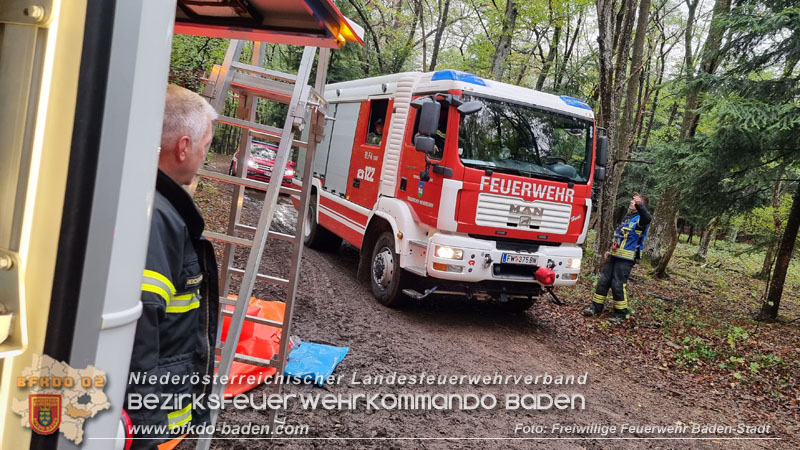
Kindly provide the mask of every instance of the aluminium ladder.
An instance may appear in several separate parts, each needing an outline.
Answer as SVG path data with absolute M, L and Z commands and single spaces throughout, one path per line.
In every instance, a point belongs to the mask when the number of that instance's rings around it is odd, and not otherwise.
M 275 377 L 283 374 L 287 356 L 289 336 L 303 248 L 302 233 L 311 191 L 311 174 L 316 146 L 323 138 L 327 107 L 322 97 L 327 71 L 330 49 L 320 49 L 314 90 L 308 84 L 317 47 L 305 47 L 296 76 L 263 68 L 265 46 L 254 42 L 252 64 L 244 64 L 239 61 L 245 41 L 232 40 L 221 66 L 214 67 L 203 94 L 220 115 L 217 121 L 242 128 L 237 164 L 237 177 L 205 170 L 198 171 L 199 176 L 235 185 L 226 233 L 204 232 L 206 238 L 224 242 L 224 253 L 220 273 L 220 309 L 215 358 L 218 378 L 228 377 L 233 361 L 263 367 L 276 368 Z M 234 352 L 245 320 L 281 329 L 281 336 L 278 353 L 268 360 Z M 246 311 L 256 281 L 277 285 L 285 290 L 284 320 L 280 322 L 249 315 Z M 269 184 L 246 178 L 252 136 L 280 143 Z M 292 242 L 288 278 L 257 273 L 266 243 L 269 238 Z M 301 197 L 294 236 L 269 230 L 277 204 L 279 192 Z M 283 129 L 256 123 L 257 97 L 288 104 L 288 112 Z M 257 227 L 251 227 L 240 223 L 245 186 L 266 192 Z M 298 190 L 281 186 L 284 171 L 293 147 L 305 148 L 305 163 L 303 167 L 302 188 Z M 236 118 L 223 116 L 222 112 L 229 89 L 239 94 L 239 105 Z M 235 246 L 251 248 L 244 270 L 234 267 Z M 242 279 L 236 301 L 228 297 L 233 273 L 241 275 Z M 231 316 L 226 342 L 219 344 L 224 316 Z M 226 385 L 215 382 L 211 394 L 222 400 Z M 212 434 L 203 434 L 196 448 L 208 450 Z M 308 141 L 304 142 L 294 139 L 295 133 L 301 131 L 308 126 Z M 236 236 L 237 231 L 255 232 L 253 241 Z M 270 430 L 274 430 L 277 411 L 272 409 L 269 414 Z M 215 426 L 219 411 L 211 410 L 211 424 Z M 281 383 L 269 383 L 275 394 L 280 391 Z M 233 312 L 227 309 L 228 304 L 234 306 Z

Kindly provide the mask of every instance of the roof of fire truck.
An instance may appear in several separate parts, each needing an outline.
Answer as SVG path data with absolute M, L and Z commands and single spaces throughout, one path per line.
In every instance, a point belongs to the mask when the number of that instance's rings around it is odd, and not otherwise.
M 461 90 L 465 93 L 474 93 L 481 96 L 510 101 L 562 113 L 593 121 L 594 115 L 590 106 L 582 100 L 567 96 L 560 96 L 479 77 L 473 74 L 452 70 L 443 70 L 432 72 L 408 72 L 337 83 L 326 85 L 325 99 L 331 103 L 393 96 L 398 90 L 398 85 L 410 82 L 414 83 L 413 94 L 443 92 L 453 89 Z

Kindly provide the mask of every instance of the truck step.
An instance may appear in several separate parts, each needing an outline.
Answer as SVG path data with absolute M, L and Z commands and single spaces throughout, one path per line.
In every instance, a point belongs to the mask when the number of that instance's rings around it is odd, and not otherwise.
M 421 300 L 434 293 L 437 289 L 436 285 L 435 287 L 428 289 L 423 293 L 417 291 L 412 289 L 405 289 L 401 292 L 413 299 L 417 300 Z
M 426 268 L 425 267 L 417 266 L 409 266 L 405 268 L 405 269 L 410 272 L 420 276 L 427 276 Z

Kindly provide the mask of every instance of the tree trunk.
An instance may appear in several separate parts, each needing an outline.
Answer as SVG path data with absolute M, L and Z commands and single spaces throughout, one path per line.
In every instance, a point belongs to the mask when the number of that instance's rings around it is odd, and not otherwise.
M 734 226 L 733 226 L 729 229 L 727 239 L 731 244 L 736 243 L 738 237 L 739 229 L 738 227 Z
M 769 242 L 764 261 L 761 270 L 755 277 L 759 279 L 766 280 L 769 278 L 775 258 L 775 251 L 781 237 L 783 226 L 779 212 L 781 191 L 782 183 L 780 179 L 783 175 L 784 171 L 782 168 L 778 173 L 779 182 L 778 180 L 774 187 L 771 205 L 773 209 L 773 221 L 774 233 Z
M 629 74 L 624 107 L 618 133 L 620 137 L 621 148 L 617 149 L 617 159 L 622 161 L 615 163 L 621 166 L 618 173 L 620 179 L 622 174 L 631 150 L 635 138 L 636 130 L 632 125 L 634 121 L 634 112 L 638 110 L 637 96 L 640 84 L 644 44 L 648 23 L 651 0 L 641 0 L 632 50 L 631 65 Z
M 613 109 L 612 106 L 613 75 L 614 5 L 614 0 L 597 0 L 598 33 L 599 59 L 599 87 L 598 91 L 600 96 L 600 125 L 607 128 L 612 126 Z
M 763 304 L 758 319 L 766 321 L 775 321 L 777 318 L 781 298 L 789 265 L 794 248 L 800 226 L 800 183 L 798 183 L 797 190 L 794 195 L 793 202 L 786 225 L 784 233 L 779 246 L 774 270 L 772 276 L 766 300 Z
M 689 230 L 688 237 L 686 242 L 689 244 L 691 244 L 694 233 L 694 224 L 691 224 Z
M 427 71 L 427 41 L 425 29 L 424 14 L 424 8 L 420 5 L 419 12 L 419 20 L 421 29 L 422 59 L 422 71 L 425 72 Z
M 450 4 L 450 0 L 444 0 L 444 3 L 441 7 L 441 14 L 433 45 L 431 60 L 428 70 L 433 71 L 436 67 L 443 33 L 446 27 L 449 8 Z
M 694 260 L 705 262 L 707 258 L 708 249 L 711 242 L 714 238 L 719 217 L 714 217 L 708 224 L 701 236 L 700 244 L 698 248 L 697 252 L 694 256 Z
M 583 20 L 584 10 L 582 8 L 579 14 L 575 30 L 570 43 L 568 34 L 565 44 L 566 49 L 562 60 L 561 69 L 555 73 L 554 87 L 554 91 L 558 92 L 562 83 L 564 74 L 567 70 L 567 65 L 572 54 L 574 46 L 577 41 L 578 35 L 581 29 L 581 25 Z
M 507 0 L 506 8 L 504 16 L 502 30 L 496 46 L 495 52 L 490 69 L 493 79 L 501 82 L 504 70 L 505 62 L 510 52 L 512 39 L 515 28 L 518 11 L 517 7 L 513 0 Z
M 653 217 L 653 221 L 644 243 L 644 248 L 645 254 L 649 256 L 651 262 L 655 267 L 654 275 L 659 278 L 665 278 L 667 271 L 667 266 L 678 242 L 678 204 L 679 194 L 670 188 L 662 193 L 658 203 L 658 207 Z M 657 239 L 650 240 L 652 235 L 655 235 Z
M 599 82 L 598 91 L 600 103 L 600 109 L 598 125 L 606 128 L 609 134 L 612 135 L 616 124 L 613 100 L 613 58 L 614 36 L 614 0 L 596 0 L 598 23 L 599 72 Z M 600 190 L 596 214 L 594 214 L 597 233 L 594 246 L 595 256 L 591 267 L 596 274 L 604 264 L 603 254 L 610 246 L 612 237 L 604 233 L 607 227 L 603 220 L 603 211 L 608 203 L 608 209 L 613 209 L 614 198 L 607 200 L 604 188 Z M 609 170 L 614 166 L 609 165 Z
M 554 29 L 553 37 L 550 43 L 549 51 L 537 80 L 535 87 L 536 90 L 542 90 L 545 80 L 558 51 L 558 45 L 560 40 L 561 26 L 556 26 Z
M 639 80 L 638 72 L 641 68 L 644 40 L 649 14 L 650 0 L 642 0 L 639 11 L 639 18 L 633 46 L 633 57 L 630 68 L 631 76 L 627 77 L 626 101 L 618 126 L 608 128 L 612 146 L 607 179 L 601 189 L 601 201 L 599 209 L 599 226 L 594 248 L 595 256 L 593 263 L 593 270 L 598 273 L 604 264 L 603 254 L 610 249 L 614 226 L 614 206 L 623 172 L 625 168 L 634 134 L 630 127 L 630 123 L 633 119 L 633 112 L 636 108 L 636 98 Z M 602 96 L 612 96 L 610 103 L 612 110 L 609 125 L 617 120 L 616 107 L 619 101 L 617 86 L 621 89 L 626 78 L 628 63 L 628 55 L 631 31 L 633 26 L 635 13 L 635 2 L 631 1 L 624 6 L 629 8 L 626 13 L 622 34 L 619 38 L 617 59 L 614 71 L 614 90 L 610 93 L 601 93 Z

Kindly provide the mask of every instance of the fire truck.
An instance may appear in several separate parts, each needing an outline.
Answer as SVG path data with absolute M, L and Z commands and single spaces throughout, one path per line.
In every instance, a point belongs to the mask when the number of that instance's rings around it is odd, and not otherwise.
M 332 248 L 344 241 L 360 250 L 358 277 L 369 284 L 378 302 L 393 307 L 407 296 L 420 299 L 432 294 L 464 295 L 481 299 L 495 299 L 513 309 L 527 309 L 545 290 L 577 283 L 592 204 L 593 183 L 604 180 L 608 137 L 599 135 L 591 108 L 579 99 L 540 92 L 452 70 L 423 73 L 411 72 L 327 85 L 325 94 L 333 120 L 329 120 L 315 158 L 312 197 L 304 232 L 305 244 L 313 248 Z

